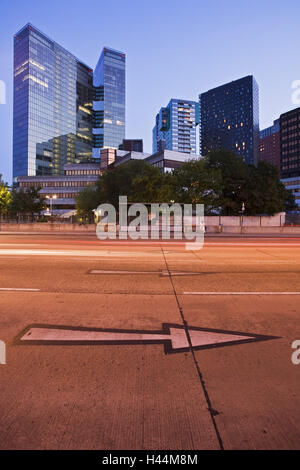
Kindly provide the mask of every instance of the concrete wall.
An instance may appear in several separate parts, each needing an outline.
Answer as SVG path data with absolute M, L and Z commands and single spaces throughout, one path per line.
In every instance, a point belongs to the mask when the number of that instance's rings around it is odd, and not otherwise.
M 57 232 L 96 232 L 96 225 L 92 224 L 88 225 L 84 225 L 65 223 L 5 223 L 0 223 L 0 232 L 3 231 L 38 232 L 52 232 L 50 231 Z
M 239 227 L 242 225 L 245 227 L 279 227 L 285 225 L 285 215 L 287 215 L 283 212 L 277 214 L 273 216 L 244 216 L 242 222 L 242 217 L 238 216 L 205 216 L 205 226 L 213 226 L 222 225 L 225 227 Z
M 209 216 L 205 218 L 205 222 L 207 233 L 215 233 L 219 232 L 219 226 L 222 225 L 222 233 L 300 233 L 300 227 L 292 227 L 288 226 L 284 227 L 285 219 L 285 213 L 278 214 L 273 217 L 261 216 L 263 217 L 243 217 L 243 223 L 241 226 L 241 217 Z M 65 223 L 49 223 L 0 223 L 0 232 L 19 232 L 50 232 L 95 233 L 96 231 L 96 224 L 84 225 Z

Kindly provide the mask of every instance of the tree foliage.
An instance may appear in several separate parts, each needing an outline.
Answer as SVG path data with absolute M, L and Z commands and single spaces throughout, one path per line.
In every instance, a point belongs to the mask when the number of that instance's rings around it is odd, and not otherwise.
M 0 218 L 1 220 L 2 216 L 8 214 L 9 210 L 10 210 L 11 200 L 11 193 L 9 189 L 7 183 L 2 182 L 2 176 L 0 173 Z
M 39 192 L 41 188 L 31 187 L 25 190 L 23 188 L 17 189 L 13 189 L 12 193 L 11 210 L 12 214 L 17 215 L 29 215 L 33 221 L 35 215 L 40 216 L 41 212 L 46 208 L 45 199 Z
M 163 192 L 168 189 L 165 183 L 165 175 L 161 173 L 159 169 L 150 165 L 144 161 L 140 160 L 134 160 L 107 171 L 99 178 L 97 185 L 98 199 L 99 203 L 110 203 L 117 207 L 119 203 L 119 196 L 127 196 L 129 202 L 140 202 L 149 203 L 159 201 Z
M 81 217 L 86 218 L 89 222 L 93 222 L 93 210 L 97 208 L 99 199 L 99 195 L 95 186 L 88 186 L 79 192 L 75 198 L 76 204 L 77 215 Z
M 107 171 L 99 177 L 96 187 L 83 190 L 76 199 L 77 209 L 87 215 L 101 203 L 112 203 L 117 209 L 119 202 L 119 196 L 127 196 L 129 202 L 155 203 L 159 202 L 174 203 L 204 204 L 206 214 L 239 215 L 245 205 L 245 215 L 257 215 L 261 214 L 272 215 L 278 212 L 296 208 L 295 199 L 291 191 L 288 191 L 280 181 L 277 169 L 272 165 L 265 162 L 259 162 L 257 166 L 247 165 L 242 158 L 229 151 L 219 150 L 202 159 L 190 160 L 171 173 L 162 173 L 159 168 L 152 166 L 141 160 L 134 160 Z

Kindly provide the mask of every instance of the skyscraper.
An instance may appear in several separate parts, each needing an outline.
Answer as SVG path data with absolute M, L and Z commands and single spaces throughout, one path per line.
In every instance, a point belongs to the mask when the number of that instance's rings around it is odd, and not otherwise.
M 161 109 L 157 115 L 155 125 L 153 129 L 153 153 L 164 150 L 164 149 L 176 151 L 193 154 L 197 154 L 198 152 L 197 146 L 196 129 L 199 123 L 200 114 L 199 109 L 199 105 L 197 102 L 177 99 L 171 99 L 167 107 Z
M 289 178 L 300 177 L 300 131 L 299 133 L 300 125 L 300 107 L 283 114 L 280 117 L 280 134 L 281 156 L 281 174 L 282 178 Z
M 63 167 L 66 163 L 85 162 L 92 160 L 92 94 L 93 88 L 92 79 L 93 73 L 91 68 L 87 66 L 66 50 L 30 24 L 26 24 L 14 37 L 14 113 L 13 136 L 13 177 L 24 175 L 30 176 L 39 175 L 54 175 L 63 174 Z
M 93 136 L 94 140 L 93 147 L 93 158 L 100 159 L 100 148 L 113 148 L 118 149 L 125 137 L 125 75 L 126 57 L 124 53 L 110 49 L 105 47 L 103 50 L 95 70 L 93 82 L 95 91 L 93 105 L 94 122 L 93 129 Z
M 259 157 L 259 161 L 266 161 L 274 165 L 280 173 L 280 123 L 279 119 L 275 121 L 273 125 L 267 128 L 260 131 L 260 140 Z
M 220 148 L 232 151 L 243 157 L 247 164 L 254 164 L 258 161 L 259 143 L 259 91 L 258 86 L 253 76 L 248 76 L 205 92 L 200 95 L 201 129 L 200 128 L 201 152 L 203 156 Z

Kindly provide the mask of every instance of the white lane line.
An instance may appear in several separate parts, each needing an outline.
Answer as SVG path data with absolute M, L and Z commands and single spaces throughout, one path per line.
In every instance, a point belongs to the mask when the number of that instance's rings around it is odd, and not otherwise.
M 104 270 L 92 270 L 91 269 L 90 274 L 121 274 L 119 275 L 126 274 L 160 274 L 160 272 L 156 271 L 122 271 Z
M 124 256 L 129 257 L 135 256 L 148 257 L 151 253 L 151 256 L 155 255 L 161 257 L 161 252 L 131 252 L 105 252 L 92 250 L 88 250 L 76 251 L 77 250 L 69 251 L 40 250 L 12 249 L 6 249 L 4 250 L 0 249 L 0 255 L 32 256 L 32 255 L 39 256 L 60 256 L 83 257 L 120 257 Z
M 203 296 L 205 295 L 210 296 L 214 296 L 237 295 L 235 296 L 244 295 L 248 296 L 251 295 L 300 295 L 300 292 L 185 292 L 182 294 L 187 295 L 199 295 Z
M 26 288 L 0 288 L 0 291 L 21 291 L 36 292 L 40 292 L 40 289 Z
M 238 247 L 242 246 L 261 247 L 279 247 L 300 246 L 300 243 L 266 243 L 262 242 L 256 243 L 242 243 L 238 242 L 234 243 L 226 242 L 205 242 L 204 247 L 219 247 L 230 246 Z
M 116 274 L 120 275 L 137 274 L 151 274 L 160 275 L 164 277 L 177 276 L 184 276 L 199 275 L 204 274 L 201 272 L 176 272 L 174 271 L 170 272 L 165 270 L 155 271 L 139 271 L 121 270 L 117 271 L 111 270 L 99 270 L 94 269 L 89 272 L 89 274 Z

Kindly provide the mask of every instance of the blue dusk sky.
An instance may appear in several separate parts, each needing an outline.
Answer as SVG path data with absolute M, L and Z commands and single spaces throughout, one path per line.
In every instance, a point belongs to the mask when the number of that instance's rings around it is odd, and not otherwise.
M 126 138 L 143 138 L 145 151 L 152 151 L 152 130 L 156 113 L 172 98 L 197 100 L 200 92 L 253 73 L 260 87 L 260 128 L 268 127 L 281 113 L 296 107 L 292 100 L 292 82 L 300 79 L 300 0 L 226 0 L 106 0 L 53 0 L 49 1 L 31 0 L 0 0 L 0 80 L 5 82 L 7 91 L 6 104 L 0 104 L 0 172 L 11 183 L 12 153 L 12 133 L 13 35 L 27 23 L 31 23 L 94 69 L 104 45 L 127 53 Z

